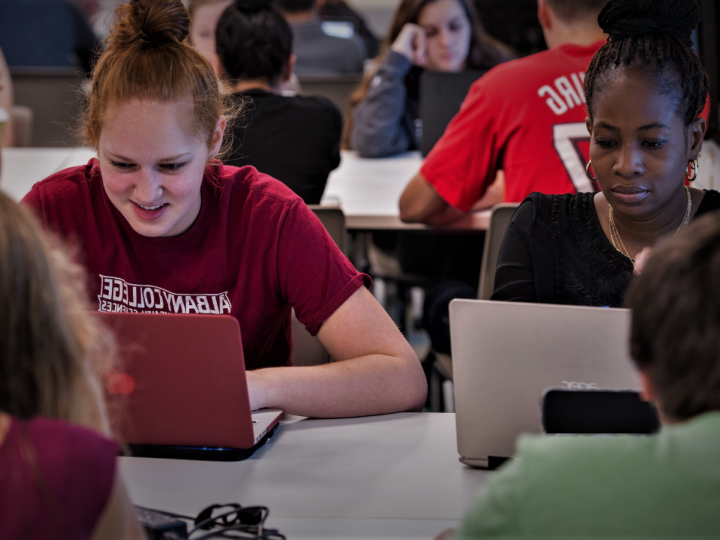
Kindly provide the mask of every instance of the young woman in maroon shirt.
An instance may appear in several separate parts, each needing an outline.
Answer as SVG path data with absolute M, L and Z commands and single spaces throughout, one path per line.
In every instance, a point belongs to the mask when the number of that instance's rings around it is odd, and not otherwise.
M 427 393 L 426 382 L 416 354 L 363 284 L 370 281 L 350 265 L 306 206 L 287 187 L 251 168 L 225 167 L 213 159 L 221 153 L 228 115 L 211 65 L 187 43 L 189 17 L 180 0 L 135 0 L 118 8 L 106 49 L 95 66 L 85 129 L 88 142 L 99 154 L 87 166 L 68 169 L 36 185 L 24 200 L 40 214 L 46 226 L 79 243 L 90 278 L 90 296 L 100 310 L 193 313 L 230 313 L 240 321 L 252 408 L 277 407 L 291 413 L 319 417 L 336 417 L 378 414 L 421 408 Z M 292 343 L 290 324 L 291 307 L 336 361 L 325 366 L 288 368 Z

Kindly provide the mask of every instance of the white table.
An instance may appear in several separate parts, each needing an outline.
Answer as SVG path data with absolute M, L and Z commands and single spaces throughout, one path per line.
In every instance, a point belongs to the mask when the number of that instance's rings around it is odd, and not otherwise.
M 307 420 L 282 426 L 271 442 L 246 461 L 225 463 L 136 458 L 121 458 L 121 469 L 134 504 L 186 515 L 195 515 L 205 506 L 215 503 L 237 502 L 244 506 L 263 505 L 270 508 L 269 527 L 278 528 L 289 540 L 330 538 L 375 539 L 385 538 L 430 539 L 447 528 L 456 528 L 490 472 L 467 468 L 458 461 L 454 414 L 403 413 L 391 415 L 341 420 Z
M 399 218 L 398 202 L 406 185 L 419 171 L 422 164 L 422 158 L 419 152 L 406 153 L 395 157 L 376 159 L 368 159 L 360 158 L 355 151 L 343 151 L 341 164 L 329 177 L 323 200 L 327 204 L 340 204 L 346 216 L 347 229 L 374 230 L 413 229 L 426 229 L 425 225 L 412 225 L 401 222 Z M 487 229 L 490 211 L 469 214 L 451 226 L 452 229 Z
M 399 218 L 398 202 L 403 189 L 420 168 L 422 159 L 419 153 L 409 153 L 396 157 L 380 159 L 360 159 L 355 152 L 344 151 L 340 167 L 330 175 L 324 197 L 325 204 L 341 206 L 345 214 L 348 229 L 370 230 L 407 229 L 425 229 L 425 225 L 410 225 L 402 223 Z M 2 150 L 3 169 L 0 178 L 0 187 L 16 200 L 20 200 L 34 184 L 53 173 L 68 167 L 84 164 L 96 154 L 88 148 L 65 149 L 61 148 L 7 148 Z M 469 215 L 451 227 L 459 229 L 486 229 L 489 219 L 489 211 Z
M 79 163 L 72 160 L 83 152 L 79 149 L 73 150 L 66 148 L 2 148 L 2 169 L 0 177 L 0 188 L 17 201 L 23 198 L 35 183 L 60 170 Z M 86 149 L 85 156 L 89 153 Z

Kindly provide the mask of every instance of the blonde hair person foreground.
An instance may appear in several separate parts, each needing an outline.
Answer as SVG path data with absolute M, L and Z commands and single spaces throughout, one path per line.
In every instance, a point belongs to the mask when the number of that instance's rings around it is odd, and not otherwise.
M 213 159 L 221 152 L 227 120 L 223 97 L 211 64 L 187 42 L 190 15 L 179 0 L 134 0 L 117 8 L 107 47 L 95 66 L 86 123 L 87 143 L 99 153 L 87 165 L 64 170 L 35 185 L 24 201 L 42 217 L 44 225 L 77 242 L 88 271 L 92 306 L 101 311 L 229 314 L 238 320 L 242 335 L 251 408 L 273 407 L 304 416 L 339 417 L 379 414 L 422 408 L 428 389 L 416 354 L 368 290 L 369 278 L 355 270 L 301 199 L 280 182 L 249 167 L 228 167 Z M 327 365 L 289 369 L 292 348 L 291 309 L 336 361 Z
M 85 310 L 84 274 L 59 248 L 42 233 L 31 217 L 0 191 L 0 537 L 5 539 L 56 538 L 80 539 L 91 538 L 143 538 L 116 467 L 118 445 L 106 439 L 109 429 L 99 378 L 112 358 L 112 348 L 103 332 Z

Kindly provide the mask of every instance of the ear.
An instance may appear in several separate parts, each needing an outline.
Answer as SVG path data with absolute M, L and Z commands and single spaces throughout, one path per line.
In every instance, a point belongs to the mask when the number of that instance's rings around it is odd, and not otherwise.
M 283 70 L 282 76 L 282 82 L 285 83 L 290 81 L 294 72 L 295 67 L 297 58 L 296 54 L 291 54 Z
M 209 151 L 209 155 L 213 157 L 217 156 L 221 149 L 225 130 L 227 122 L 225 115 L 219 117 L 212 135 L 211 145 Z
M 592 121 L 590 117 L 587 117 L 585 121 L 586 128 L 591 137 L 592 137 L 592 131 L 593 125 Z
M 538 0 L 538 19 L 543 29 L 547 31 L 552 29 L 552 18 L 550 15 L 549 8 L 547 4 L 546 0 Z
M 654 404 L 659 408 L 656 399 L 656 394 L 654 386 L 649 375 L 646 371 L 640 371 L 639 373 L 641 385 L 640 397 L 645 401 L 650 402 Z
M 699 117 L 689 126 L 688 131 L 689 132 L 688 143 L 690 147 L 688 150 L 688 161 L 696 159 L 698 154 L 701 150 L 707 127 L 705 119 L 701 117 Z

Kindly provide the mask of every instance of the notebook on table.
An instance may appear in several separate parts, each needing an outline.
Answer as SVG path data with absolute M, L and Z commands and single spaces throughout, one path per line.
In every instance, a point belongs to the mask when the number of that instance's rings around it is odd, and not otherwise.
M 272 436 L 282 415 L 282 410 L 270 409 L 251 412 L 248 394 L 243 352 L 239 325 L 233 317 L 221 315 L 112 313 L 99 312 L 94 314 L 115 333 L 119 356 L 118 366 L 109 375 L 106 393 L 115 421 L 115 432 L 120 442 L 127 445 L 134 456 L 197 459 L 228 461 L 244 459 L 250 456 Z
M 522 433 L 542 433 L 542 408 L 543 396 L 548 388 L 579 390 L 640 390 L 640 378 L 629 356 L 630 310 L 618 309 L 455 299 L 450 303 L 450 323 L 459 461 L 472 466 L 493 468 L 514 455 L 516 438 Z

